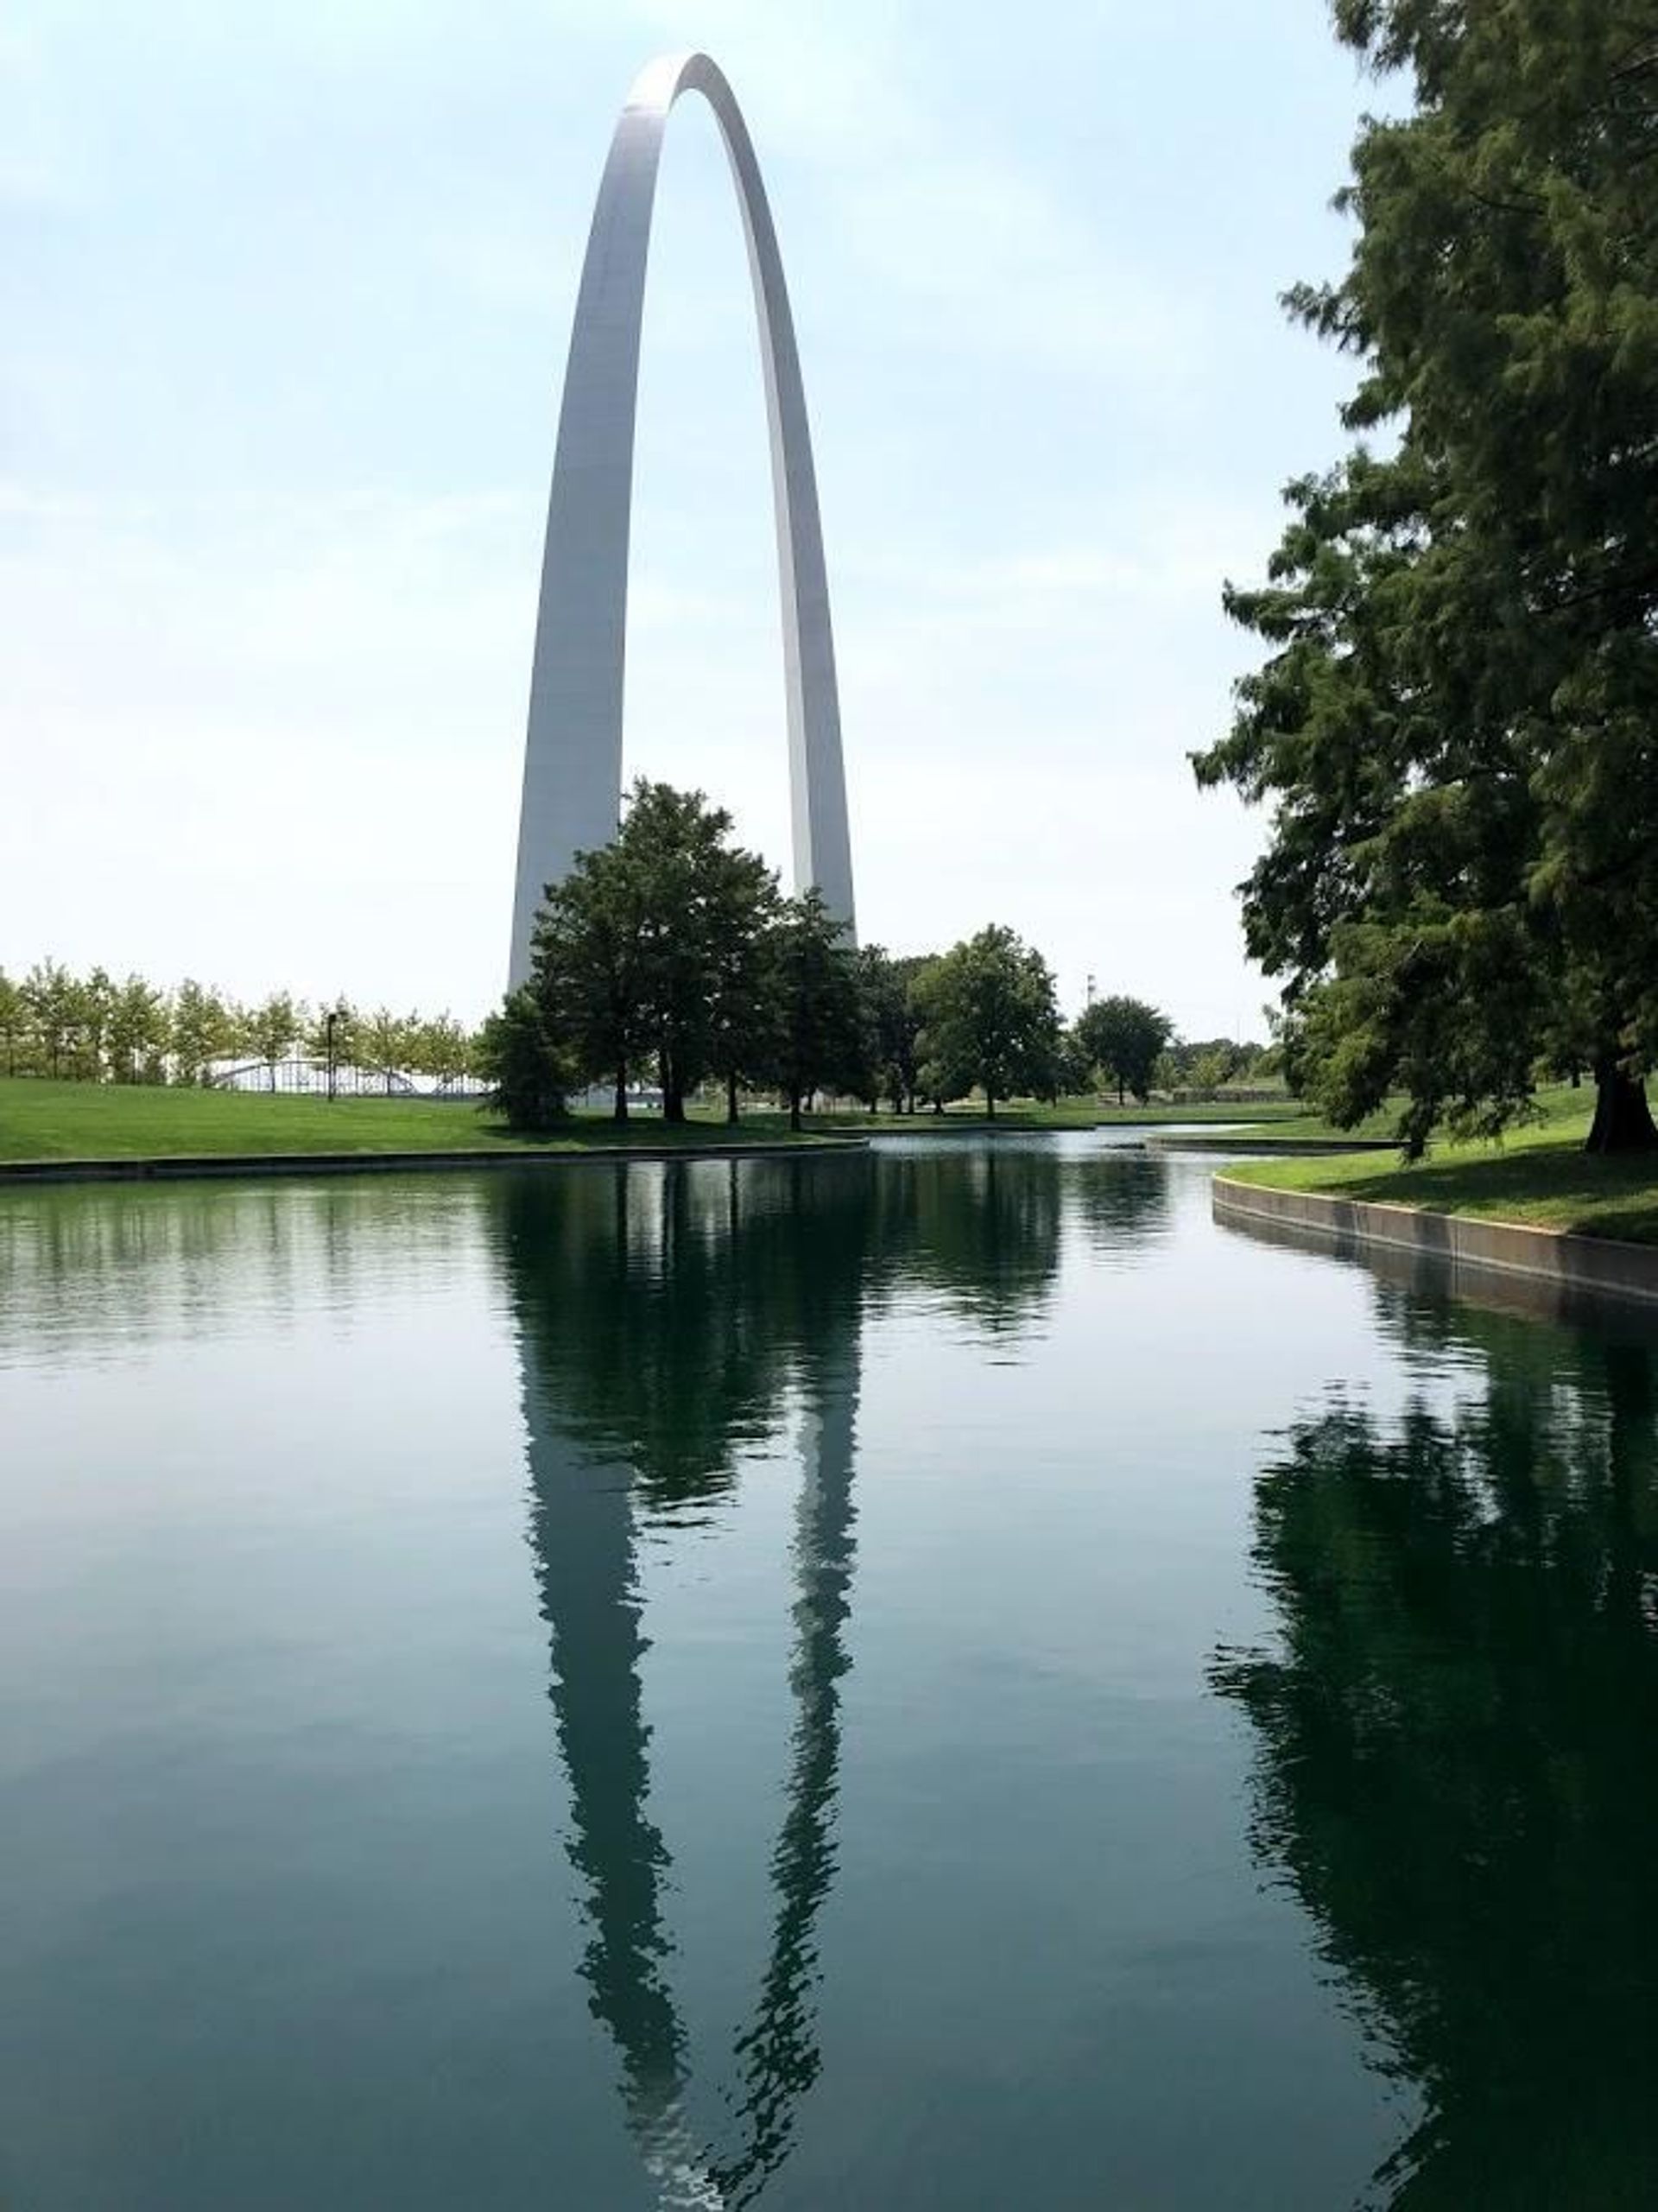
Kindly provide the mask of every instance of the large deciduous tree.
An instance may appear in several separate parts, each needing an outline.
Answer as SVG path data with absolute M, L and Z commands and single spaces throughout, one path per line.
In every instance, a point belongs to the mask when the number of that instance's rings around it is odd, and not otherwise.
M 725 1086 L 727 1124 L 736 1125 L 739 1118 L 739 1087 L 745 1081 L 763 1081 L 774 1053 L 777 1011 L 769 935 L 782 909 L 776 875 L 756 853 L 725 844 L 723 839 L 707 863 L 701 915 L 706 933 L 707 1002 L 706 1065 Z
M 1262 586 L 1227 591 L 1228 610 L 1268 646 L 1265 664 L 1240 685 L 1231 733 L 1195 760 L 1199 776 L 1274 807 L 1269 844 L 1243 890 L 1249 949 L 1284 983 L 1286 1067 L 1331 1117 L 1350 1125 L 1398 1087 L 1408 1097 L 1399 1134 L 1414 1155 L 1436 1125 L 1492 1133 L 1524 1112 L 1539 1064 L 1591 1064 L 1598 1086 L 1592 1149 L 1657 1143 L 1642 1085 L 1658 1052 L 1658 27 L 1650 0 L 1336 0 L 1337 34 L 1375 67 L 1410 73 L 1416 100 L 1407 117 L 1366 122 L 1342 203 L 1359 225 L 1344 280 L 1290 295 L 1291 312 L 1363 363 L 1346 426 L 1395 438 L 1289 487 L 1290 521 Z
M 915 978 L 928 963 L 928 956 L 891 957 L 880 945 L 861 947 L 858 955 L 858 979 L 864 1019 L 866 1057 L 874 1100 L 884 1091 L 895 1113 L 913 1112 L 920 1080 L 919 1045 L 921 1023 L 914 990 Z
M 1048 1097 L 1054 1089 L 1060 1034 L 1053 976 L 1041 955 L 1006 927 L 991 924 L 929 964 L 916 981 L 916 993 L 922 1022 L 921 1048 L 926 1087 L 938 1099 L 965 1095 L 975 1087 L 984 1092 L 988 1112 L 993 1119 L 997 1100 L 1022 1094 Z
M 533 986 L 550 1034 L 566 1043 L 585 1080 L 607 1077 L 613 1085 L 614 1116 L 618 1122 L 629 1119 L 629 1088 L 636 1062 L 646 1049 L 650 1030 L 643 986 L 645 897 L 631 855 L 619 841 L 581 856 L 566 879 L 551 889 L 535 922 L 533 941 Z
M 544 1131 L 565 1115 L 569 1070 L 566 1055 L 549 1030 L 542 1001 L 533 986 L 525 986 L 508 993 L 500 1009 L 484 1019 L 477 1041 L 477 1066 L 490 1086 L 486 1101 L 516 1131 L 530 1134 Z
M 868 1079 L 857 962 L 841 923 L 829 913 L 816 887 L 786 903 L 768 936 L 773 1003 L 771 1075 L 788 1103 L 791 1127 L 800 1129 L 802 1101 L 821 1087 L 860 1092 Z
M 616 1119 L 626 1119 L 628 1084 L 639 1061 L 654 1060 L 660 1073 L 665 1120 L 684 1121 L 687 1094 L 711 1070 L 724 1075 L 732 1106 L 737 1079 L 764 1059 L 764 985 L 756 951 L 776 900 L 775 879 L 762 860 L 731 843 L 731 817 L 702 796 L 640 778 L 633 785 L 619 834 L 611 846 L 579 855 L 568 878 L 550 890 L 534 937 L 534 982 L 551 1035 L 567 1046 L 585 1074 L 613 1080 Z
M 1097 1067 L 1116 1087 L 1119 1106 L 1130 1090 L 1142 1103 L 1149 1098 L 1156 1063 L 1174 1032 L 1170 1019 L 1150 1004 L 1126 995 L 1111 995 L 1091 1003 L 1075 1024 L 1076 1037 L 1091 1067 Z

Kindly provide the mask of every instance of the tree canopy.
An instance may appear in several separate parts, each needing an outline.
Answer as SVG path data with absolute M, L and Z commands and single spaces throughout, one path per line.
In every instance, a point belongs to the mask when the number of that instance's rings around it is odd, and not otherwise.
M 1149 1098 L 1159 1059 L 1174 1033 L 1171 1019 L 1147 1002 L 1129 996 L 1111 995 L 1093 1001 L 1074 1024 L 1077 1041 L 1091 1068 L 1098 1067 L 1116 1087 L 1120 1105 L 1127 1090 L 1142 1103 Z
M 1284 985 L 1286 1068 L 1331 1118 L 1349 1125 L 1402 1088 L 1402 1140 L 1414 1155 L 1437 1125 L 1493 1133 L 1524 1112 L 1540 1066 L 1592 1068 L 1600 1087 L 1593 1146 L 1657 1141 L 1640 1085 L 1658 1049 L 1658 29 L 1649 0 L 1518 0 L 1478 9 L 1440 0 L 1337 0 L 1337 34 L 1375 67 L 1410 73 L 1414 111 L 1364 125 L 1341 204 L 1358 224 L 1350 269 L 1338 283 L 1292 292 L 1291 313 L 1361 363 L 1346 427 L 1389 436 L 1289 486 L 1290 520 L 1262 584 L 1226 591 L 1227 609 L 1269 649 L 1263 665 L 1240 684 L 1231 732 L 1194 760 L 1201 783 L 1227 783 L 1274 809 L 1268 846 L 1243 889 L 1248 948 Z
M 264 1064 L 267 1084 L 275 1088 L 278 1065 L 290 1051 L 353 1067 L 359 1081 L 370 1067 L 389 1090 L 399 1073 L 431 1075 L 446 1083 L 471 1071 L 475 1038 L 452 1014 L 395 1016 L 387 1009 L 361 1017 L 345 1001 L 312 1005 L 283 989 L 251 1008 L 192 977 L 169 990 L 134 972 L 117 983 L 102 967 L 78 975 L 49 957 L 36 963 L 19 982 L 0 969 L 0 1074 L 103 1082 L 197 1084 L 226 1063 L 256 1059 Z
M 829 914 L 816 888 L 788 903 L 770 935 L 769 966 L 774 998 L 770 1071 L 788 1106 L 792 1127 L 800 1128 L 802 1100 L 820 1087 L 861 1091 L 866 1080 L 857 967 L 840 923 Z
M 723 1083 L 729 1120 L 737 1120 L 741 1082 L 775 1084 L 798 1123 L 802 1100 L 822 1086 L 862 1089 L 866 1077 L 856 956 L 815 889 L 784 903 L 774 872 L 758 855 L 734 843 L 731 814 L 703 796 L 640 777 L 633 785 L 619 833 L 611 846 L 579 855 L 567 878 L 550 889 L 534 934 L 534 988 L 548 1037 L 581 1075 L 612 1081 L 617 1119 L 627 1119 L 629 1081 L 642 1065 L 660 1073 L 665 1119 L 683 1121 L 688 1093 L 711 1075 Z
M 488 1103 L 516 1131 L 543 1131 L 564 1115 L 569 1076 L 566 1059 L 557 1040 L 548 1034 L 543 1006 L 534 990 L 526 985 L 508 994 L 501 1008 L 484 1020 L 478 1045 L 478 1068 L 490 1084 Z
M 1008 928 L 992 924 L 930 963 L 916 979 L 916 999 L 921 1019 L 922 1087 L 940 1101 L 981 1089 L 992 1118 L 998 1100 L 1022 1094 L 1047 1097 L 1057 1085 L 1060 1030 L 1053 977 L 1043 957 Z

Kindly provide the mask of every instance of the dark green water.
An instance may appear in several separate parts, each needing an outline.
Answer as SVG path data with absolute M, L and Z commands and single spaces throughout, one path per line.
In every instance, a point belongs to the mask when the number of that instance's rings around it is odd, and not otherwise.
M 1472 1301 L 1215 1228 L 1204 1168 L 1082 1138 L 905 1145 L 860 1158 L 18 1195 L 0 1201 L 0 2203 L 9 2212 L 706 2208 L 1556 2208 L 1658 2202 L 1658 1390 L 1650 1328 L 1628 1318 L 1540 1316 L 1500 1290 Z

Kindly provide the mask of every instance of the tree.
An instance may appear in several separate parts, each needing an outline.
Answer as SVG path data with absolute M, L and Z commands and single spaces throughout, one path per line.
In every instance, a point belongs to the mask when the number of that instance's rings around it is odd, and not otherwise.
M 722 845 L 706 861 L 703 916 L 708 958 L 708 1066 L 725 1086 L 727 1124 L 737 1123 L 739 1082 L 762 1077 L 772 1054 L 777 1011 L 769 935 L 781 910 L 776 876 L 756 853 Z
M 19 989 L 46 1072 L 54 1079 L 66 1072 L 65 1065 L 77 1028 L 77 986 L 65 967 L 48 958 L 36 963 L 28 973 Z
M 117 990 L 108 973 L 100 967 L 93 968 L 85 979 L 71 982 L 72 1030 L 74 1073 L 85 1081 L 101 1081 L 105 1072 L 107 1040 Z
M 857 1088 L 862 1080 L 862 1023 L 856 959 L 841 923 L 829 913 L 816 887 L 786 903 L 768 938 L 775 1021 L 769 1072 L 788 1103 L 791 1128 L 801 1128 L 802 1100 L 820 1088 Z
M 579 856 L 568 877 L 549 891 L 533 940 L 533 979 L 551 1034 L 566 1044 L 576 1064 L 591 1077 L 609 1074 L 614 1080 L 617 1119 L 626 1119 L 629 1074 L 639 1059 L 654 1055 L 661 1072 L 665 1120 L 683 1122 L 687 1093 L 712 1069 L 725 1077 L 731 1111 L 738 1078 L 764 1058 L 758 949 L 776 898 L 775 878 L 758 857 L 731 844 L 731 817 L 702 796 L 639 778 L 631 788 L 625 818 L 612 845 Z
M 269 1088 L 274 1093 L 276 1087 L 276 1065 L 298 1037 L 302 1026 L 300 1011 L 288 992 L 274 992 L 246 1016 L 247 1033 L 257 1056 L 268 1064 Z
M 921 1018 L 914 992 L 914 979 L 928 963 L 928 956 L 891 957 L 881 946 L 861 948 L 858 955 L 859 989 L 864 1009 L 866 1031 L 865 1055 L 870 1066 L 872 1093 L 885 1092 L 895 1114 L 913 1112 L 920 1081 Z
M 1402 0 L 1337 0 L 1338 34 L 1374 67 L 1413 73 L 1415 112 L 1365 124 L 1343 204 L 1360 225 L 1349 271 L 1339 284 L 1292 293 L 1292 313 L 1364 364 L 1347 428 L 1395 429 L 1397 447 L 1383 459 L 1359 447 L 1332 471 L 1289 486 L 1290 521 L 1262 586 L 1227 590 L 1228 610 L 1269 647 L 1266 663 L 1240 685 L 1231 734 L 1195 759 L 1199 777 L 1275 806 L 1268 847 L 1243 890 L 1249 949 L 1284 985 L 1286 1061 L 1324 1112 L 1348 1125 L 1402 1087 L 1402 1142 L 1414 1156 L 1436 1126 L 1495 1133 L 1527 1110 L 1539 1060 L 1586 1059 L 1598 1081 L 1592 1150 L 1658 1144 L 1642 1084 L 1658 1051 L 1658 198 L 1653 189 L 1658 44 L 1649 0 L 1517 0 L 1485 10 Z
M 984 1091 L 988 1114 L 994 1119 L 997 1100 L 1022 1093 L 1047 1097 L 1054 1088 L 1060 1029 L 1052 973 L 1041 955 L 1006 927 L 991 925 L 932 962 L 916 982 L 922 1023 L 921 1051 L 935 1097 L 960 1096 L 976 1087 Z
M 418 1025 L 417 1052 L 414 1062 L 421 1071 L 434 1077 L 440 1084 L 449 1084 L 467 1070 L 471 1043 L 465 1028 L 451 1014 L 446 1012 Z
M 647 1049 L 650 1031 L 642 986 L 646 912 L 639 871 L 632 854 L 619 840 L 608 846 L 579 855 L 570 874 L 550 891 L 535 922 L 532 942 L 532 984 L 547 1032 L 568 1050 L 584 1079 L 609 1075 L 613 1082 L 614 1117 L 620 1123 L 629 1119 L 628 1087 L 634 1062 Z
M 236 1024 L 220 993 L 187 978 L 174 993 L 172 1010 L 171 1040 L 174 1080 L 180 1083 L 193 1084 L 203 1080 L 212 1061 L 227 1056 L 235 1049 L 237 1039 Z
M 328 1096 L 337 1095 L 339 1071 L 341 1067 L 355 1063 L 363 1018 L 342 993 L 307 1013 L 300 1039 L 307 1056 L 324 1062 Z
M 382 1078 L 386 1096 L 391 1096 L 395 1077 L 407 1055 L 410 1036 L 418 1028 L 419 1016 L 401 1018 L 383 1005 L 355 1022 L 352 1043 Z
M 27 1031 L 28 1009 L 22 988 L 0 968 L 0 1050 L 4 1053 L 6 1075 L 10 1077 L 16 1074 L 18 1047 Z
M 1148 1003 L 1127 995 L 1112 995 L 1092 1002 L 1076 1022 L 1077 1038 L 1091 1065 L 1098 1068 L 1116 1086 L 1119 1107 L 1130 1090 L 1142 1105 L 1149 1096 L 1158 1060 L 1173 1036 L 1174 1025 L 1168 1017 Z
M 776 907 L 777 893 L 774 875 L 757 856 L 731 845 L 732 817 L 698 792 L 681 792 L 642 777 L 635 782 L 617 842 L 634 868 L 642 901 L 640 979 L 642 1007 L 659 1065 L 665 1122 L 684 1122 L 686 1096 L 712 1068 L 726 1078 L 728 1111 L 734 1118 L 736 1081 L 755 1056 L 753 1026 L 762 1011 L 757 961 L 763 925 Z
M 545 1130 L 565 1114 L 569 1069 L 566 1058 L 548 1028 L 542 1003 L 534 987 L 526 985 L 508 994 L 501 1008 L 484 1020 L 478 1038 L 478 1069 L 490 1086 L 487 1103 L 503 1116 L 513 1131 L 533 1133 Z
M 108 1020 L 108 1048 L 111 1075 L 117 1083 L 160 1081 L 164 1079 L 164 1058 L 171 1034 L 168 1010 L 165 995 L 135 973 L 114 989 L 111 998 Z
M 1063 1027 L 1059 1042 L 1056 1075 L 1061 1094 L 1073 1098 L 1091 1092 L 1095 1085 L 1097 1062 L 1079 1033 L 1079 1021 Z

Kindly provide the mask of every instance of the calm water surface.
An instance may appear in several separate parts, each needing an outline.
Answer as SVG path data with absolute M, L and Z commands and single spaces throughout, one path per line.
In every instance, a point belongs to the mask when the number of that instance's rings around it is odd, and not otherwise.
M 1471 1301 L 1214 1227 L 1205 1167 L 1083 1138 L 896 1142 L 864 1157 L 250 1186 L 39 1192 L 0 1199 L 0 2189 L 6 2212 L 900 2208 L 1594 2208 L 1658 2202 L 1658 1378 L 1642 1323 L 1529 1315 L 1501 1290 Z

